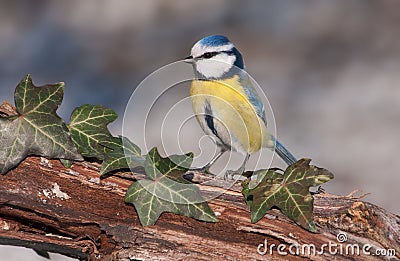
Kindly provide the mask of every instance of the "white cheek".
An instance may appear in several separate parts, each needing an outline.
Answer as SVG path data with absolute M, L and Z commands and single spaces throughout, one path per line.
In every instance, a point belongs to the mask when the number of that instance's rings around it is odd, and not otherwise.
M 222 76 L 231 69 L 235 61 L 235 56 L 231 56 L 226 54 L 220 54 L 210 59 L 206 59 L 198 60 L 196 63 L 196 68 L 198 72 L 199 72 L 207 78 L 218 78 Z

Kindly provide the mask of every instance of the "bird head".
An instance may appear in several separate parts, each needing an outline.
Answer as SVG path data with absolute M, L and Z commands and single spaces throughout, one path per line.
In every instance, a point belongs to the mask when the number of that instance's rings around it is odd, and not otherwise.
M 220 35 L 212 35 L 204 38 L 195 43 L 191 50 L 191 55 L 184 60 L 187 62 L 193 64 L 196 73 L 205 78 L 223 78 L 226 74 L 227 76 L 232 69 L 243 69 L 244 67 L 242 56 L 233 44 L 229 41 L 227 37 Z

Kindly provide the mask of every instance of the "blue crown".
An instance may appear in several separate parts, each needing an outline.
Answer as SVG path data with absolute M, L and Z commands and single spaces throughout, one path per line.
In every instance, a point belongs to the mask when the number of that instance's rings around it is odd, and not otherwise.
M 230 43 L 230 42 L 227 37 L 226 37 L 222 35 L 213 35 L 205 37 L 199 41 L 200 44 L 204 46 L 221 46 Z

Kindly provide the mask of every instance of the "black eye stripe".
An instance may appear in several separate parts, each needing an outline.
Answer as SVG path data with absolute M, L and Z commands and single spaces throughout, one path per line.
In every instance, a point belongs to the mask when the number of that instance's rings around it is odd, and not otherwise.
M 222 51 L 218 52 L 207 52 L 197 58 L 199 58 L 203 59 L 201 58 L 207 59 L 211 58 L 221 53 L 225 53 L 231 55 L 229 54 L 234 54 L 234 52 L 232 51 Z
M 208 59 L 218 54 L 218 52 L 207 52 L 205 53 L 198 58 L 203 58 Z
M 223 51 L 223 53 L 225 53 L 229 55 L 234 54 L 234 52 L 232 51 Z

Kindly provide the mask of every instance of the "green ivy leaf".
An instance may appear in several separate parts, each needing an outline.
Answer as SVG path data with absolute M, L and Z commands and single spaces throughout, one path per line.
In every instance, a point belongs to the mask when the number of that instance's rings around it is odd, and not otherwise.
M 60 161 L 63 165 L 65 168 L 71 168 L 73 164 L 73 161 L 70 160 L 60 159 Z
M 63 121 L 56 113 L 57 109 L 62 102 L 63 96 L 64 83 L 35 87 L 29 74 L 16 86 L 14 97 L 18 115 L 2 118 L 0 118 L 0 173 L 4 174 L 10 169 L 18 165 L 23 159 L 29 155 L 37 155 L 52 158 L 60 158 L 74 160 L 83 160 L 71 139 L 66 125 Z
M 139 216 L 140 221 L 143 226 L 154 224 L 163 212 L 170 212 L 195 218 L 202 221 L 216 222 L 217 218 L 211 209 L 201 196 L 198 187 L 185 180 L 182 176 L 189 168 L 193 159 L 193 154 L 181 155 L 174 155 L 167 158 L 162 158 L 159 154 L 156 148 L 153 148 L 146 157 L 144 165 L 146 174 L 150 179 L 148 180 L 140 180 L 132 184 L 129 188 L 125 196 L 125 202 L 132 203 L 135 207 Z
M 94 157 L 103 161 L 107 148 L 101 145 L 102 142 L 110 142 L 113 137 L 106 126 L 117 118 L 117 114 L 113 110 L 100 106 L 87 104 L 77 108 L 72 112 L 69 127 L 72 139 L 82 155 L 86 157 Z
M 121 137 L 113 137 L 110 140 L 101 142 L 102 146 L 109 148 L 110 151 L 106 153 L 101 169 L 100 174 L 102 175 L 115 170 L 134 168 L 138 166 L 143 166 L 145 160 L 141 153 L 140 148 L 129 140 L 128 138 L 120 136 Z
M 312 232 L 316 232 L 316 228 L 313 219 L 313 198 L 309 191 L 310 186 L 317 186 L 328 181 L 333 178 L 333 174 L 325 169 L 310 165 L 310 159 L 302 159 L 287 168 L 283 174 L 277 172 L 276 169 L 270 170 L 260 170 L 255 172 L 254 175 L 264 175 L 264 177 L 258 185 L 252 188 L 252 182 L 250 178 L 244 181 L 242 193 L 245 195 L 246 203 L 250 206 L 251 216 L 251 221 L 254 223 L 261 219 L 266 213 L 270 209 L 274 206 L 278 207 L 285 215 L 304 228 Z

